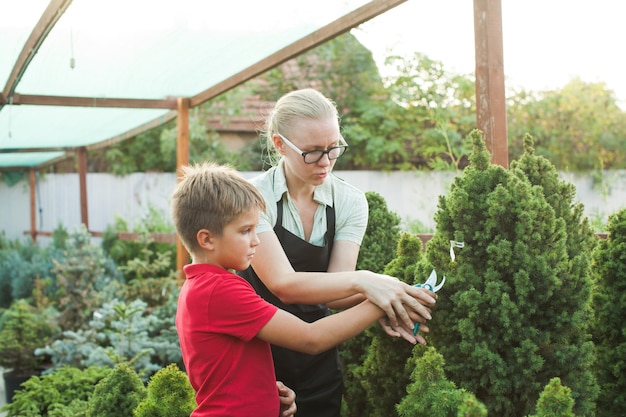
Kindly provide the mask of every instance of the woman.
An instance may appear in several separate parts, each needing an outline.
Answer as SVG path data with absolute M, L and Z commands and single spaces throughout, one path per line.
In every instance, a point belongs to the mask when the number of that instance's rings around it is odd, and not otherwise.
M 257 232 L 260 242 L 249 269 L 241 273 L 262 297 L 281 308 L 311 322 L 329 314 L 329 308 L 338 309 L 349 307 L 367 298 L 385 311 L 392 328 L 385 328 L 390 335 L 412 338 L 412 324 L 406 308 L 413 310 L 425 320 L 430 319 L 430 309 L 435 303 L 435 294 L 408 285 L 392 277 L 367 271 L 355 271 L 360 245 L 367 226 L 368 208 L 364 193 L 331 174 L 337 158 L 341 157 L 348 146 L 340 133 L 338 112 L 333 102 L 314 89 L 302 89 L 287 94 L 278 100 L 266 123 L 267 143 L 281 156 L 278 164 L 252 181 L 264 197 L 267 209 L 260 217 Z M 272 346 L 276 377 L 295 391 L 299 417 L 339 417 L 341 408 L 342 380 L 337 348 L 315 356 L 303 354 Z M 418 341 L 426 343 L 419 334 Z

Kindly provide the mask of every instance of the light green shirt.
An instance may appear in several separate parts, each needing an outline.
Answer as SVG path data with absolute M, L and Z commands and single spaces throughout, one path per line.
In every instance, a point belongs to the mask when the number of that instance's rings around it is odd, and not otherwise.
M 319 205 L 315 213 L 312 232 L 308 243 L 319 246 L 324 246 L 324 236 L 327 230 L 326 206 L 332 206 L 335 210 L 335 241 L 343 240 L 361 244 L 368 223 L 368 204 L 364 193 L 355 187 L 333 175 L 329 175 L 323 183 L 315 188 L 314 199 Z M 266 211 L 260 214 L 256 233 L 272 232 L 277 219 L 277 201 L 283 199 L 283 227 L 300 238 L 304 240 L 304 232 L 301 220 L 296 206 L 288 192 L 282 159 L 278 165 L 251 180 L 265 199 Z

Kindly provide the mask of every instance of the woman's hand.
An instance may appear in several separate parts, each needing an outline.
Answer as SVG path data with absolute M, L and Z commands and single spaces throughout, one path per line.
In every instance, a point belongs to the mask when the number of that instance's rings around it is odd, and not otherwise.
M 424 323 L 432 318 L 430 310 L 436 303 L 436 294 L 424 288 L 420 288 L 409 285 L 393 277 L 368 271 L 362 271 L 368 273 L 365 278 L 359 281 L 359 287 L 361 292 L 373 303 L 383 310 L 387 316 L 391 327 L 398 330 L 401 326 L 412 329 L 415 322 L 410 318 L 412 314 L 417 322 Z

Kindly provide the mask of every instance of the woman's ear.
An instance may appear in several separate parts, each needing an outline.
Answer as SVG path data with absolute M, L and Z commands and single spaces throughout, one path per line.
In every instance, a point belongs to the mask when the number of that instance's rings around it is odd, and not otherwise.
M 284 148 L 285 144 L 284 143 L 278 134 L 273 134 L 272 139 L 274 147 L 279 154 L 281 155 L 285 155 L 285 151 Z
M 198 245 L 203 249 L 211 252 L 214 248 L 214 236 L 209 230 L 205 229 L 200 229 L 197 233 L 196 237 Z

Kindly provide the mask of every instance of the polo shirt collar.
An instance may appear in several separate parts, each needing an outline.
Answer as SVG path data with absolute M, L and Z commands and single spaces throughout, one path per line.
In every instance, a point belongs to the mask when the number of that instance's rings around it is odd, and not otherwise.
M 284 194 L 288 192 L 284 170 L 284 159 L 281 158 L 275 170 L 274 177 L 274 193 L 275 201 L 280 201 Z M 333 207 L 332 188 L 332 181 L 333 179 L 332 174 L 323 183 L 315 188 L 314 193 L 314 200 L 318 203 Z

